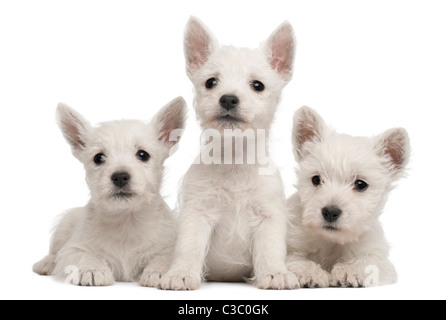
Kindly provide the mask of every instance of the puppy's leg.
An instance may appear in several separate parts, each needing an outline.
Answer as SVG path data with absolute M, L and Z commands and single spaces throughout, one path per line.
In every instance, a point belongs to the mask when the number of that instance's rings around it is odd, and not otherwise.
M 71 248 L 66 248 L 62 249 L 57 258 L 55 272 L 58 276 L 63 277 L 68 276 L 68 282 L 74 285 L 85 286 L 112 286 L 115 282 L 113 274 L 111 270 L 106 263 L 91 253 L 81 251 L 73 247 Z
M 299 288 L 299 283 L 296 275 L 288 270 L 286 264 L 286 239 L 287 229 L 285 217 L 272 215 L 267 215 L 256 229 L 253 240 L 254 256 L 254 262 L 255 286 L 260 289 L 276 289 L 280 290 L 287 289 L 295 289 Z
M 69 240 L 70 240 L 83 212 L 83 209 L 79 208 L 70 211 L 65 215 L 57 226 L 51 240 L 50 250 L 50 254 L 46 257 L 40 261 L 33 265 L 33 271 L 40 275 L 53 275 L 54 270 L 56 263 L 56 257 L 58 253 Z
M 176 242 L 173 264 L 167 274 L 161 280 L 161 289 L 168 290 L 195 290 L 200 288 L 202 281 L 202 276 L 207 250 L 209 245 L 210 239 L 214 224 L 210 214 L 207 214 L 200 210 L 190 208 L 184 210 L 179 218 L 178 227 L 178 234 Z
M 300 287 L 311 288 L 326 288 L 330 286 L 330 274 L 321 268 L 321 266 L 297 254 L 289 254 L 287 265 L 289 270 L 294 273 L 297 277 L 299 281 Z
M 56 264 L 55 262 L 56 260 L 56 256 L 51 254 L 46 257 L 33 265 L 33 272 L 34 272 L 39 275 L 45 276 L 52 275 Z
M 142 274 L 140 279 L 139 284 L 144 287 L 149 287 L 156 288 L 160 287 L 162 277 L 168 272 L 170 266 L 172 255 L 170 251 L 169 253 L 153 255 L 147 260 L 149 261 L 147 266 L 144 270 Z
M 334 287 L 352 288 L 365 287 L 372 287 L 393 284 L 397 282 L 397 275 L 393 264 L 385 257 L 384 257 L 370 255 L 353 259 L 335 265 L 331 274 L 331 286 Z

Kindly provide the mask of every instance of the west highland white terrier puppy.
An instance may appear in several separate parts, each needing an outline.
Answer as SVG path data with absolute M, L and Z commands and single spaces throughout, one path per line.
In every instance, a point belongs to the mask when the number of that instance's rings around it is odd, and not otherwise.
M 293 139 L 295 155 L 300 167 L 298 174 L 298 193 L 291 198 L 288 205 L 290 213 L 293 217 L 289 233 L 289 249 L 288 266 L 298 277 L 302 287 L 365 287 L 392 284 L 397 281 L 397 275 L 394 267 L 389 260 L 389 246 L 384 236 L 384 232 L 378 220 L 383 211 L 388 195 L 396 181 L 404 175 L 410 154 L 410 144 L 407 132 L 403 129 L 392 129 L 374 138 L 354 137 L 337 133 L 327 127 L 321 117 L 312 109 L 305 107 L 295 113 Z
M 83 286 L 109 286 L 118 281 L 126 282 L 139 281 L 142 286 L 158 286 L 162 275 L 168 270 L 173 252 L 175 233 L 175 220 L 173 214 L 161 196 L 159 192 L 163 177 L 163 163 L 169 156 L 180 137 L 185 124 L 187 110 L 185 101 L 181 98 L 177 98 L 161 110 L 149 124 L 128 120 L 104 123 L 97 127 L 93 127 L 78 113 L 66 105 L 60 104 L 57 111 L 58 122 L 66 140 L 71 146 L 73 155 L 84 164 L 87 176 L 87 182 L 91 191 L 91 200 L 86 207 L 71 210 L 62 218 L 53 235 L 49 255 L 33 267 L 34 272 L 41 275 L 54 275 L 67 278 L 67 282 Z
M 298 279 L 286 268 L 286 234 L 287 230 L 286 205 L 281 178 L 277 170 L 268 176 L 259 174 L 262 165 L 247 154 L 250 146 L 267 149 L 258 145 L 257 134 L 268 130 L 273 120 L 282 91 L 292 77 L 296 43 L 292 26 L 288 23 L 282 24 L 259 49 L 249 49 L 221 46 L 205 25 L 193 16 L 188 23 L 185 34 L 185 53 L 187 64 L 187 73 L 195 87 L 195 109 L 205 137 L 212 136 L 213 141 L 205 139 L 202 154 L 211 145 L 215 146 L 211 151 L 215 162 L 194 164 L 185 176 L 180 201 L 180 213 L 177 238 L 173 264 L 161 283 L 161 288 L 169 290 L 194 290 L 200 287 L 203 280 L 235 282 L 251 279 L 259 289 L 293 289 L 298 287 Z M 240 149 L 232 145 L 233 138 L 245 140 Z M 220 133 L 226 138 L 221 145 L 215 141 Z M 238 161 L 248 157 L 249 161 Z

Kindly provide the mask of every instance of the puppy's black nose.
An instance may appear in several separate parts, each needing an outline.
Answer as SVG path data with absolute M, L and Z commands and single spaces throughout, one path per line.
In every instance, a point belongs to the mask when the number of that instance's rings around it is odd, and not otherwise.
M 330 206 L 322 209 L 322 214 L 324 218 L 327 222 L 332 223 L 336 222 L 341 216 L 342 214 L 342 210 L 335 206 Z
M 221 107 L 229 111 L 235 108 L 239 105 L 239 101 L 240 102 L 238 97 L 233 95 L 225 95 L 221 97 L 219 102 Z
M 121 188 L 128 184 L 129 180 L 130 182 L 131 176 L 126 172 L 117 172 L 112 175 L 111 179 L 114 185 Z

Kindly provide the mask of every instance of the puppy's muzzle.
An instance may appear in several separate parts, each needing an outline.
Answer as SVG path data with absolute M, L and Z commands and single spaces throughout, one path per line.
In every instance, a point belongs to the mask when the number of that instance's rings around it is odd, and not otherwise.
M 113 199 L 118 200 L 128 200 L 132 198 L 133 198 L 134 194 L 133 193 L 128 186 L 131 180 L 131 177 L 129 173 L 125 172 L 115 172 L 111 177 L 111 181 L 116 187 L 115 191 L 111 195 Z

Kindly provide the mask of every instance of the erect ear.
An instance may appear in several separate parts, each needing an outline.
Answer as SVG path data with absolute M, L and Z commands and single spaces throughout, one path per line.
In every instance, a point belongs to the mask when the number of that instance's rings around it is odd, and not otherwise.
M 67 105 L 62 103 L 58 105 L 56 116 L 57 121 L 66 140 L 72 148 L 73 155 L 79 159 L 80 159 L 80 153 L 85 150 L 87 142 L 87 138 L 88 134 L 92 128 L 90 124 L 83 116 Z
M 219 45 L 218 41 L 205 25 L 197 18 L 192 16 L 189 20 L 186 28 L 184 40 L 184 47 L 187 66 L 187 72 L 189 77 L 192 77 L 208 60 L 210 56 Z
M 295 156 L 297 161 L 303 160 L 305 153 L 305 148 L 304 147 L 307 142 L 321 141 L 322 138 L 326 129 L 326 125 L 323 119 L 319 115 L 319 114 L 312 109 L 308 107 L 303 107 L 296 111 L 294 116 L 293 133 L 293 137 L 292 137 Z
M 391 174 L 396 178 L 403 174 L 406 167 L 409 161 L 411 149 L 410 146 L 410 139 L 408 134 L 406 130 L 402 128 L 395 128 L 387 131 L 381 135 L 376 138 L 375 147 L 379 155 L 387 159 L 388 161 L 388 168 Z
M 266 42 L 263 45 L 263 49 L 272 68 L 277 71 L 280 76 L 286 81 L 288 82 L 292 79 L 294 62 L 297 43 L 295 37 L 292 25 L 287 21 L 286 21 L 276 29 Z
M 169 157 L 176 151 L 176 148 L 172 148 L 177 145 L 184 131 L 187 115 L 187 105 L 185 101 L 182 97 L 178 97 L 161 109 L 154 118 L 151 123 L 154 127 L 159 140 L 168 152 Z

